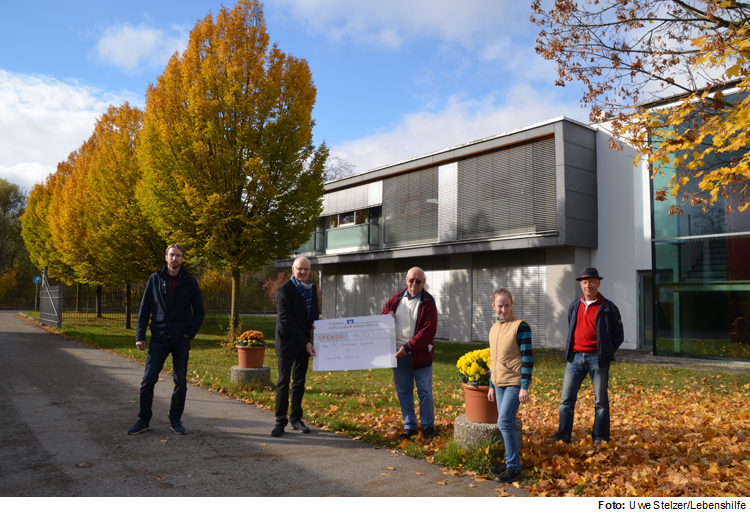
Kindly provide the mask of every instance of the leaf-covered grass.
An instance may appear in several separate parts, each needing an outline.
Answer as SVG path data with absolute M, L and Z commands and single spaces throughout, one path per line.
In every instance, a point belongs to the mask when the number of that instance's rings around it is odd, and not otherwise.
M 612 441 L 596 449 L 590 442 L 589 434 L 594 417 L 594 396 L 590 380 L 585 381 L 579 395 L 572 445 L 545 443 L 557 429 L 559 396 L 565 366 L 558 353 L 535 348 L 535 363 L 530 402 L 518 410 L 524 425 L 523 474 L 518 483 L 536 495 L 564 496 L 691 496 L 750 495 L 750 377 L 740 374 L 708 372 L 643 364 L 613 363 L 610 373 L 610 399 L 612 418 Z M 455 364 L 461 354 L 487 345 L 437 342 L 433 373 L 437 438 L 426 442 L 421 434 L 409 440 L 401 440 L 402 421 L 390 369 L 337 372 L 308 372 L 304 406 L 306 420 L 331 430 L 447 466 L 450 471 L 484 476 L 488 467 L 502 459 L 502 447 L 488 444 L 477 450 L 462 450 L 452 439 L 453 420 L 464 410 Z M 192 383 L 244 401 L 272 411 L 275 403 L 275 387 L 253 390 L 230 383 L 230 368 L 238 363 L 235 350 L 222 345 L 227 327 L 209 321 L 192 343 L 188 376 Z M 126 330 L 118 324 L 66 322 L 62 334 L 144 363 L 146 354 L 134 348 L 134 330 Z M 243 319 L 243 328 L 263 330 L 268 344 L 265 365 L 270 367 L 274 384 L 277 379 L 273 319 Z

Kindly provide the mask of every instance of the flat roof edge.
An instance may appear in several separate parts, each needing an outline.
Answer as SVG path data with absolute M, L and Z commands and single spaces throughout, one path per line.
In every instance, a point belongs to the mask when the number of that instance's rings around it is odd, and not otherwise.
M 413 163 L 439 155 L 478 145 L 484 143 L 522 133 L 553 124 L 565 121 L 596 131 L 590 124 L 585 124 L 565 116 L 560 116 L 555 118 L 491 136 L 464 143 L 410 158 L 402 160 L 329 181 L 324 184 L 324 187 L 330 187 L 331 190 L 352 185 L 364 183 L 370 178 L 376 178 L 380 172 L 398 167 L 409 163 Z M 417 166 L 408 169 L 418 168 Z M 360 180 L 351 180 L 357 178 Z

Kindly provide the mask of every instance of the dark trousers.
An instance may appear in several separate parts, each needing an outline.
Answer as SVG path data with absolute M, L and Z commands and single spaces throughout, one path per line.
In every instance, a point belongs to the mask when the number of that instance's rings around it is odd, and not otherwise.
M 174 343 L 163 343 L 154 341 L 150 343 L 146 361 L 145 370 L 140 390 L 140 404 L 139 419 L 149 422 L 153 416 L 152 408 L 154 387 L 168 355 L 172 353 L 173 367 L 173 377 L 174 387 L 169 414 L 170 422 L 179 421 L 183 413 L 185 404 L 187 385 L 186 379 L 190 345 L 190 340 L 185 337 Z
M 276 398 L 276 410 L 275 414 L 277 422 L 282 422 L 285 426 L 288 421 L 286 416 L 289 404 L 289 396 L 290 378 L 291 380 L 291 408 L 290 419 L 292 423 L 302 419 L 303 412 L 301 404 L 305 389 L 305 381 L 308 368 L 309 356 L 304 349 L 293 358 L 278 356 L 278 373 L 279 377 L 277 385 Z

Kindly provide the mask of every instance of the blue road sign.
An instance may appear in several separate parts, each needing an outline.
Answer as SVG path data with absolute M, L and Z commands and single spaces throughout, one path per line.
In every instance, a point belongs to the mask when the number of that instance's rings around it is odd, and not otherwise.
M 33 282 L 36 284 L 42 283 L 41 282 L 41 278 L 40 276 L 36 276 L 33 278 Z

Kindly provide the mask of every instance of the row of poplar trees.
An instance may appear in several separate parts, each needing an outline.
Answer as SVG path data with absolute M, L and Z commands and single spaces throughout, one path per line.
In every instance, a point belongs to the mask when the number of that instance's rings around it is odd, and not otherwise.
M 97 120 L 92 136 L 58 165 L 56 171 L 31 191 L 22 221 L 24 239 L 34 265 L 47 268 L 50 276 L 64 282 L 98 286 L 142 281 L 163 264 L 166 244 L 177 242 L 186 246 L 186 260 L 208 268 L 232 272 L 231 332 L 238 326 L 237 298 L 240 272 L 251 271 L 272 258 L 285 258 L 310 237 L 321 210 L 324 165 L 329 154 L 325 144 L 314 147 L 311 112 L 317 95 L 307 61 L 287 54 L 270 44 L 261 4 L 256 0 L 239 0 L 231 12 L 223 7 L 215 19 L 209 14 L 193 28 L 186 51 L 172 55 L 163 74 L 147 88 L 145 112 L 127 103 L 110 109 Z

